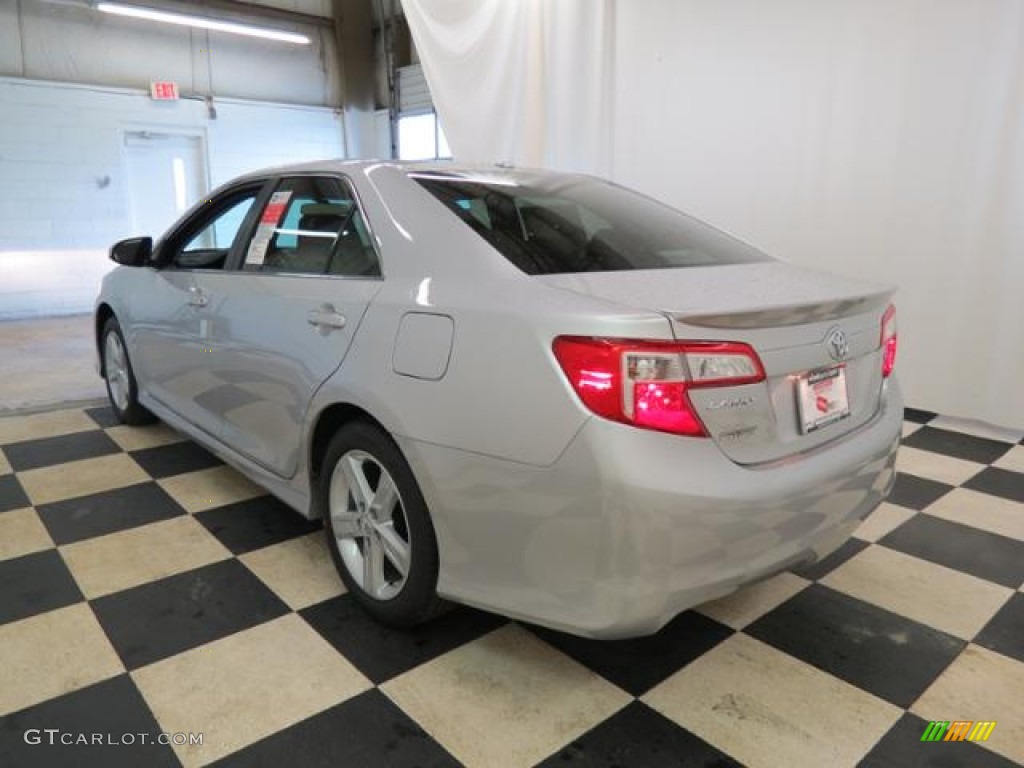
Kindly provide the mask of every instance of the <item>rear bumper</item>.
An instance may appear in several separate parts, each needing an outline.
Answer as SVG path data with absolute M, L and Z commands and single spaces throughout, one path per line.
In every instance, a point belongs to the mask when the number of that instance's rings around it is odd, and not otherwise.
M 886 383 L 879 413 L 868 424 L 828 445 L 768 466 L 749 468 L 732 463 L 708 440 L 688 439 L 634 428 L 591 418 L 555 464 L 543 469 L 407 440 L 401 441 L 432 509 L 441 557 L 438 592 L 455 600 L 580 635 L 607 639 L 654 633 L 681 611 L 783 570 L 821 558 L 839 546 L 891 490 L 902 419 L 902 400 L 895 379 Z

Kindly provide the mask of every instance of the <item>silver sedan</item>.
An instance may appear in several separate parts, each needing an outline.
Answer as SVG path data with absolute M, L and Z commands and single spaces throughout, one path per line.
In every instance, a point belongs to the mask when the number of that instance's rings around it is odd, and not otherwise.
M 599 178 L 536 171 L 328 161 L 256 173 L 229 183 L 184 215 L 162 238 L 123 240 L 110 250 L 118 266 L 104 281 L 94 315 L 100 367 L 116 414 L 129 425 L 158 418 L 195 439 L 307 517 L 322 519 L 336 566 L 349 591 L 377 619 L 398 626 L 425 621 L 453 600 L 584 636 L 614 638 L 652 633 L 687 608 L 833 552 L 891 490 L 902 415 L 902 399 L 893 372 L 897 341 L 891 289 L 783 264 L 669 207 Z

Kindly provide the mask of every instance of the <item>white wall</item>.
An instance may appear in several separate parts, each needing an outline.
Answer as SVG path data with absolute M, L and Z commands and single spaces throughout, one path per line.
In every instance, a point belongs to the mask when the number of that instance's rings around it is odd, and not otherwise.
M 115 16 L 86 8 L 33 0 L 0 0 L 0 74 L 32 79 L 124 87 L 148 87 L 150 80 L 174 80 L 185 93 L 313 105 L 338 106 L 339 84 L 335 39 L 332 28 L 262 21 L 263 25 L 301 32 L 311 38 L 311 45 L 301 46 Z M 325 9 L 314 6 L 294 9 L 317 13 Z
M 96 88 L 0 78 L 0 247 L 0 319 L 90 310 L 100 277 L 110 268 L 104 250 L 114 241 L 132 233 L 122 152 L 124 131 L 145 129 L 168 132 L 184 132 L 201 137 L 207 150 L 211 189 L 241 173 L 270 165 L 345 155 L 341 117 L 332 109 L 218 100 L 216 120 L 211 120 L 202 101 L 152 102 L 146 92 L 127 89 Z
M 267 25 L 301 32 L 312 38 L 309 46 L 298 46 L 113 16 L 84 7 L 31 0 L 0 0 L 0 318 L 90 310 L 100 278 L 110 267 L 104 253 L 112 241 L 132 233 L 121 146 L 125 129 L 190 133 L 204 140 L 211 187 L 258 166 L 345 155 L 342 122 L 331 107 L 339 106 L 339 70 L 332 26 L 263 21 Z M 330 18 L 330 0 L 258 0 L 254 3 Z M 177 81 L 184 99 L 175 103 L 150 102 L 146 90 L 151 80 Z M 209 119 L 203 97 L 213 97 L 218 119 Z

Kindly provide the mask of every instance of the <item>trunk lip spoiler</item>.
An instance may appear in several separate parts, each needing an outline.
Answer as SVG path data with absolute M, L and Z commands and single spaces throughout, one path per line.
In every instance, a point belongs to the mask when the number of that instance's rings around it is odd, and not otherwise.
M 893 290 L 885 290 L 852 298 L 799 302 L 765 306 L 753 309 L 740 309 L 722 312 L 709 312 L 663 311 L 673 320 L 691 326 L 725 329 L 751 329 L 794 326 L 817 322 L 836 321 L 854 315 L 882 309 L 892 301 Z

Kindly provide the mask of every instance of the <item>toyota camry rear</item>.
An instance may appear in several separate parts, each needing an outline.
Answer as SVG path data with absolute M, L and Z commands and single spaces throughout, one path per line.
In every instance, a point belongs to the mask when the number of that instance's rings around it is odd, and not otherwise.
M 439 590 L 457 599 L 584 635 L 614 637 L 652 633 L 684 609 L 731 592 L 745 584 L 818 560 L 840 546 L 890 491 L 902 414 L 902 399 L 892 374 L 898 341 L 892 289 L 786 265 L 658 202 L 600 180 L 552 174 L 488 174 L 439 171 L 412 174 L 418 183 L 515 269 L 526 275 L 533 294 L 516 289 L 483 312 L 478 324 L 503 330 L 482 343 L 508 351 L 496 385 L 466 396 L 487 399 L 493 418 L 478 429 L 560 433 L 560 409 L 579 415 L 578 430 L 555 450 L 496 456 L 490 451 L 458 452 L 408 441 L 442 513 L 435 515 L 443 555 Z M 562 390 L 518 413 L 520 400 L 509 392 L 551 374 Z M 524 333 L 545 354 L 520 361 L 515 338 Z

